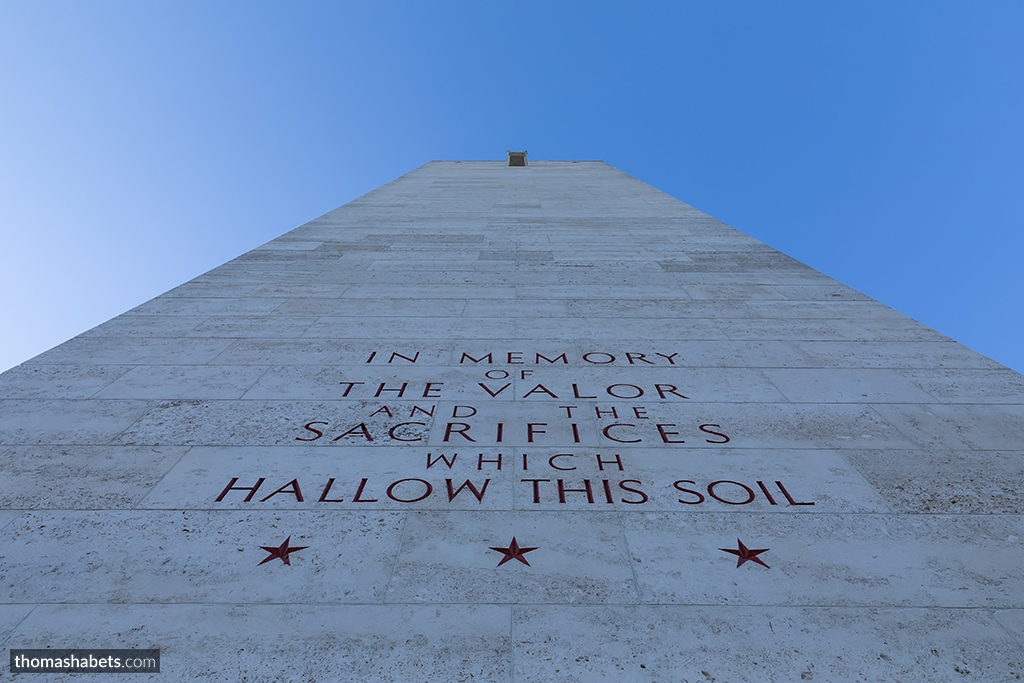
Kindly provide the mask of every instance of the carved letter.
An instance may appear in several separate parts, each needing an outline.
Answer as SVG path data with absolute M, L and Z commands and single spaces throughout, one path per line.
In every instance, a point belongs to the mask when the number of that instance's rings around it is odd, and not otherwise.
M 521 398 L 525 398 L 535 393 L 543 393 L 548 395 L 553 398 L 558 398 L 558 396 L 556 395 L 541 384 L 538 384 Z
M 431 458 L 432 453 L 427 453 L 427 469 L 429 469 L 435 464 L 439 461 L 443 461 L 447 465 L 448 469 L 452 468 L 457 457 L 457 453 L 453 454 L 451 461 L 450 462 L 444 454 L 440 454 L 438 458 L 432 461 Z
M 492 463 L 497 465 L 496 469 L 500 471 L 502 468 L 502 454 L 499 453 L 497 460 L 491 459 L 485 459 L 483 453 L 480 453 L 478 457 L 478 471 L 482 470 L 482 466 L 485 462 L 488 463 Z
M 557 470 L 564 471 L 569 471 L 577 469 L 575 466 L 569 467 L 560 467 L 555 464 L 555 459 L 563 457 L 574 457 L 574 454 L 557 454 L 549 457 L 549 466 Z
M 776 483 L 782 493 L 783 493 L 790 505 L 814 505 L 814 502 L 798 502 L 794 501 L 792 497 L 784 487 L 780 481 L 776 481 Z
M 670 423 L 660 424 L 656 425 L 664 443 L 685 443 L 685 440 L 671 440 L 668 436 L 675 435 L 679 435 L 679 432 L 674 432 L 666 431 L 665 427 L 674 427 L 677 425 Z
M 700 430 L 706 433 L 712 434 L 723 437 L 725 441 L 714 441 L 707 439 L 706 440 L 707 443 L 715 443 L 722 444 L 727 443 L 731 440 L 728 436 L 723 433 L 710 430 L 704 428 L 707 427 L 714 427 L 721 429 L 720 425 L 714 424 L 705 424 L 699 426 Z
M 415 478 L 409 478 L 396 481 L 389 486 L 386 492 L 386 495 L 397 502 L 404 502 L 406 503 L 417 502 L 426 498 L 432 493 L 432 485 L 428 482 L 424 480 Z M 420 497 L 409 499 L 401 499 L 393 495 L 393 491 L 396 486 L 406 481 L 416 481 L 424 484 L 426 488 L 424 493 Z
M 533 438 L 535 434 L 542 434 L 547 432 L 544 430 L 536 430 L 533 428 L 543 426 L 547 426 L 547 423 L 527 423 L 527 429 L 528 443 L 533 443 Z
M 463 423 L 447 423 L 443 440 L 443 442 L 449 442 L 450 436 L 453 434 L 459 434 L 467 440 L 471 442 L 477 441 L 466 434 L 470 429 L 470 425 Z M 461 429 L 455 429 L 456 426 L 461 427 Z
M 347 397 L 353 386 L 365 384 L 365 382 L 339 382 L 339 384 L 343 384 L 347 385 L 342 396 L 343 397 Z
M 397 424 L 390 428 L 387 435 L 393 440 L 408 442 L 423 441 L 423 437 L 411 438 L 401 438 L 395 435 L 395 431 L 399 428 L 408 425 L 415 425 L 426 426 L 426 423 L 414 422 L 406 422 Z
M 539 492 L 539 482 L 548 482 L 551 480 L 545 479 L 521 479 L 521 482 L 533 482 L 533 503 L 540 503 Z
M 248 503 L 252 498 L 258 489 L 265 480 L 266 479 L 261 476 L 253 487 L 236 487 L 235 484 L 238 480 L 238 477 L 233 477 L 227 486 L 216 499 L 215 502 L 221 502 L 230 490 L 245 490 L 250 492 L 243 501 Z
M 381 393 L 386 391 L 389 392 L 396 392 L 398 398 L 404 397 L 403 396 L 408 384 L 407 382 L 402 383 L 401 387 L 397 389 L 390 389 L 386 388 L 386 383 L 381 383 L 374 397 L 380 397 Z
M 643 483 L 638 480 L 623 480 L 618 483 L 620 488 L 626 491 L 639 494 L 643 498 L 640 500 L 626 500 L 625 498 L 621 499 L 623 503 L 634 504 L 642 504 L 647 502 L 650 498 L 644 492 L 638 489 L 631 488 L 625 485 L 627 483 L 634 483 L 639 486 Z
M 478 502 L 482 503 L 483 498 L 490 479 L 486 479 L 479 492 L 475 487 L 471 481 L 467 479 L 457 490 L 453 490 L 453 483 L 451 479 L 446 479 L 449 502 L 452 502 L 454 499 L 463 489 L 468 487 L 471 493 L 477 498 Z
M 697 501 L 691 501 L 678 499 L 678 502 L 691 505 L 700 504 L 705 501 L 704 495 L 697 491 L 681 487 L 680 484 L 688 483 L 696 485 L 696 482 L 692 480 L 681 480 L 674 482 L 673 486 L 682 493 L 689 493 L 697 496 Z
M 338 499 L 328 499 L 327 497 L 335 481 L 335 478 L 329 478 L 329 479 L 321 495 L 318 500 L 318 502 L 344 502 L 344 500 L 340 498 Z
M 310 426 L 316 424 L 322 424 L 327 425 L 327 422 L 319 421 L 312 421 L 305 424 L 304 428 L 309 431 L 316 434 L 316 436 L 312 438 L 307 438 L 295 437 L 295 440 L 304 441 L 314 441 L 323 436 L 323 432 Z
M 588 503 L 594 503 L 592 488 L 590 480 L 588 479 L 583 480 L 584 485 L 584 489 L 566 489 L 564 486 L 564 481 L 558 478 L 557 483 L 559 499 L 559 503 L 566 503 L 565 492 L 585 492 L 587 495 Z
M 689 397 L 678 393 L 676 385 L 666 384 L 656 384 L 655 387 L 662 399 L 666 399 L 666 393 L 670 393 L 681 398 L 688 399 Z
M 578 399 L 585 399 L 598 398 L 595 396 L 581 396 L 579 393 L 579 389 L 577 384 L 572 384 L 573 389 L 574 397 Z
M 506 389 L 511 386 L 511 382 L 505 385 L 496 391 L 493 391 L 483 383 L 477 383 L 494 398 L 496 396 Z
M 627 440 L 615 438 L 609 434 L 609 430 L 614 427 L 624 426 L 633 427 L 636 425 L 616 423 L 605 427 L 602 432 L 605 437 L 611 440 L 621 443 L 637 443 L 643 440 L 639 438 L 632 440 Z
M 629 384 L 615 384 L 606 388 L 606 392 L 613 397 L 625 399 L 632 399 L 641 397 L 644 393 L 643 389 L 635 385 Z M 615 387 L 630 387 L 636 390 L 636 394 L 632 396 L 624 396 L 617 394 L 612 391 Z
M 378 502 L 378 499 L 362 499 L 361 496 L 368 481 L 367 477 L 362 479 L 357 489 L 357 491 L 353 499 L 353 502 Z

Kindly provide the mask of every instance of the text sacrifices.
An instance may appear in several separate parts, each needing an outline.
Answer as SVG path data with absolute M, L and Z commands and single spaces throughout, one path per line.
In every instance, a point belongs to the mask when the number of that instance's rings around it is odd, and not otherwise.
M 438 440 L 442 443 L 488 443 L 499 444 L 507 442 L 532 444 L 570 442 L 579 445 L 583 440 L 581 429 L 592 427 L 605 440 L 622 444 L 639 444 L 652 441 L 665 444 L 684 444 L 698 440 L 707 444 L 725 444 L 730 442 L 730 438 L 716 422 L 681 426 L 672 422 L 654 423 L 652 433 L 645 437 L 639 432 L 641 425 L 637 420 L 649 420 L 644 407 L 633 407 L 630 422 L 616 422 L 594 426 L 591 421 L 572 421 L 571 411 L 564 422 L 540 422 L 518 421 L 513 428 L 504 421 L 493 420 L 486 422 L 446 421 L 438 429 Z M 381 441 L 397 442 L 403 444 L 428 441 L 429 422 L 420 420 L 404 421 L 388 421 L 378 425 L 365 421 L 354 424 L 334 425 L 326 420 L 312 420 L 303 424 L 299 433 L 293 440 L 301 442 L 316 442 L 351 445 Z M 478 412 L 474 406 L 456 406 L 451 417 L 467 419 L 476 416 Z M 414 409 L 432 418 L 435 405 L 424 408 L 415 405 Z M 387 416 L 392 418 L 396 415 L 385 405 L 368 416 L 373 417 L 385 411 Z M 619 420 L 619 409 L 610 406 L 604 412 Z M 563 406 L 568 412 L 576 406 Z

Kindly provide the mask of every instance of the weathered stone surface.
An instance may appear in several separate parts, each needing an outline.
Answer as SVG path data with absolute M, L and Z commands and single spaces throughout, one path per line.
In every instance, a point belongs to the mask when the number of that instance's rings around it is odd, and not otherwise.
M 1017 681 L 1024 662 L 1020 646 L 987 612 L 968 610 L 797 608 L 783 606 L 761 607 L 597 607 L 534 606 L 515 608 L 515 680 L 520 681 L 637 681 L 870 681 Z
M 6 648 L 30 648 L 45 643 L 55 648 L 94 647 L 143 649 L 153 647 L 161 648 L 161 676 L 172 680 L 251 681 L 261 683 L 284 681 L 336 681 L 346 683 L 411 680 L 444 683 L 454 680 L 508 681 L 511 667 L 511 619 L 509 607 L 460 605 L 258 605 L 242 604 L 192 605 L 92 605 L 43 605 L 35 608 L 6 643 Z M 19 605 L 12 617 L 29 610 Z

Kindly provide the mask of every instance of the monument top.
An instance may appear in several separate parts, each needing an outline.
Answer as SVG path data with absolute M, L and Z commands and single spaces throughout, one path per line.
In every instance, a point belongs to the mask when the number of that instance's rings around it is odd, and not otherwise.
M 507 166 L 527 166 L 527 151 L 522 151 L 518 152 L 514 151 L 507 151 Z

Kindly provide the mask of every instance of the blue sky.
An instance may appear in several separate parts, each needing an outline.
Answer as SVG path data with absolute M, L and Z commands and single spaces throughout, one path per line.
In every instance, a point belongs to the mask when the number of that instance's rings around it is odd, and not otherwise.
M 509 149 L 528 149 L 533 159 L 602 159 L 1019 371 L 1024 370 L 1024 125 L 1024 2 L 690 2 L 648 3 L 456 2 L 452 3 L 64 2 L 6 0 L 0 8 L 0 370 L 8 368 L 432 159 L 498 159 Z

